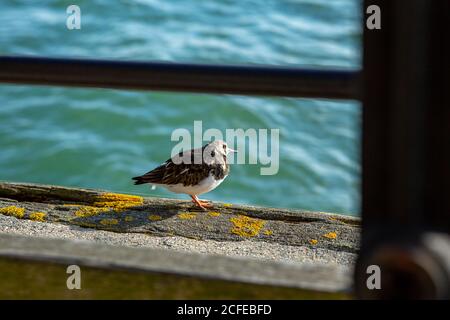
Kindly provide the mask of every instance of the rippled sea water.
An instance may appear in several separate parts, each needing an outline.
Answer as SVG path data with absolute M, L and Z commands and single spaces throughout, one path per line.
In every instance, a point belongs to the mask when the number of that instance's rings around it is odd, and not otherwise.
M 203 120 L 203 128 L 280 129 L 280 169 L 276 176 L 260 176 L 259 165 L 233 165 L 231 174 L 223 184 L 203 198 L 227 202 L 326 211 L 358 215 L 360 196 L 360 143 L 361 111 L 358 102 L 312 99 L 272 98 L 176 93 L 146 92 L 35 86 L 0 85 L 0 180 L 31 182 L 106 189 L 120 192 L 187 199 L 187 196 L 172 194 L 165 190 L 132 185 L 130 177 L 144 173 L 167 159 L 175 143 L 170 140 L 172 131 L 177 128 L 193 129 L 194 120 Z M 360 68 L 361 62 L 360 0 L 224 0 L 197 1 L 193 0 L 61 1 L 24 1 L 2 0 L 0 4 L 0 55 L 30 55 L 212 63 L 289 65 L 320 67 Z M 82 30 L 67 30 L 66 25 L 66 7 L 71 4 L 79 4 L 82 14 Z

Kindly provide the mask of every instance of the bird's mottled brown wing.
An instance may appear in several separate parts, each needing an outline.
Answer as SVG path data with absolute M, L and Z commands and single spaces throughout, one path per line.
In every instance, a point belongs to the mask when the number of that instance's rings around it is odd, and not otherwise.
M 155 169 L 141 176 L 133 178 L 136 184 L 152 183 L 157 184 L 172 185 L 180 183 L 186 186 L 195 185 L 208 176 L 211 170 L 211 166 L 202 162 L 203 148 L 188 150 L 173 157 Z
M 186 186 L 191 185 L 195 185 L 208 176 L 210 171 L 209 166 L 198 164 L 174 164 L 171 158 L 165 162 L 165 163 L 144 175 L 132 178 L 135 182 L 135 184 L 139 184 L 152 183 L 157 184 L 172 185 L 180 183 Z

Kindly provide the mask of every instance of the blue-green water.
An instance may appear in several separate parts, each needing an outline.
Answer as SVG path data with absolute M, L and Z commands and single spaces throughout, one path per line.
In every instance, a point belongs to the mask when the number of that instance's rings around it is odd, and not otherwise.
M 309 99 L 272 98 L 174 93 L 121 91 L 97 89 L 0 85 L 0 180 L 32 182 L 107 189 L 115 191 L 156 196 L 187 198 L 164 190 L 132 185 L 130 178 L 143 173 L 167 159 L 175 143 L 169 139 L 175 128 L 192 129 L 194 120 L 202 120 L 205 128 L 280 128 L 280 169 L 276 176 L 261 176 L 257 165 L 233 165 L 231 174 L 220 187 L 203 197 L 226 202 L 329 211 L 357 215 L 359 210 L 360 164 L 360 106 L 356 102 Z M 355 0 L 219 0 L 197 1 L 193 0 L 63 1 L 24 1 L 2 0 L 0 4 L 0 54 L 40 55 L 214 63 L 331 66 L 358 68 L 360 64 L 360 2 Z M 66 7 L 75 3 L 81 7 L 81 30 L 67 30 L 66 25 Z

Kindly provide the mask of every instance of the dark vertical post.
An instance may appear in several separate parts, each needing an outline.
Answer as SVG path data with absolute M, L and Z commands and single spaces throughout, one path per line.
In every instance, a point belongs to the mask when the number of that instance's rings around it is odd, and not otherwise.
M 448 0 L 387 0 L 373 1 L 365 0 L 364 13 L 369 5 L 376 4 L 381 8 L 381 30 L 369 30 L 364 27 L 363 104 L 363 151 L 362 216 L 363 222 L 362 248 L 355 275 L 355 287 L 357 295 L 362 298 L 449 298 L 449 273 L 448 258 L 450 254 L 449 225 L 450 201 L 450 94 L 449 34 L 450 8 Z M 381 289 L 368 290 L 366 281 L 370 274 L 366 273 L 368 265 L 378 265 L 381 270 Z

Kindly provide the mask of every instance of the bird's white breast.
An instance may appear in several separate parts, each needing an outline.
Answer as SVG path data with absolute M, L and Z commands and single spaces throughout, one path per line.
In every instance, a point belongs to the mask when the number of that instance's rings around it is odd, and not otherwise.
M 209 192 L 217 187 L 226 177 L 225 175 L 224 179 L 216 180 L 214 176 L 210 173 L 208 177 L 200 181 L 199 184 L 190 186 L 184 186 L 183 184 L 169 185 L 163 185 L 170 191 L 176 193 L 182 193 L 192 195 L 198 195 Z

